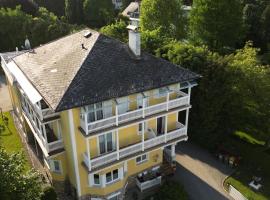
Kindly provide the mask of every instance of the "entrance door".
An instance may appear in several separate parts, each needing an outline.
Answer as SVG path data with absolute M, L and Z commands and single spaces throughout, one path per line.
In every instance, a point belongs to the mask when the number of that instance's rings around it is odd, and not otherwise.
M 158 118 L 157 119 L 157 135 L 161 135 L 164 134 L 165 130 L 165 117 L 160 117 Z

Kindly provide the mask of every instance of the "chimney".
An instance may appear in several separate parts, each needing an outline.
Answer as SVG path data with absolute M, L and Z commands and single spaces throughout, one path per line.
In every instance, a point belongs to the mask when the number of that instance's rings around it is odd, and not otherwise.
M 127 26 L 127 28 L 129 32 L 129 46 L 130 50 L 134 53 L 135 56 L 139 57 L 141 54 L 141 41 L 139 29 L 139 19 L 135 18 L 130 18 L 131 22 L 130 25 Z

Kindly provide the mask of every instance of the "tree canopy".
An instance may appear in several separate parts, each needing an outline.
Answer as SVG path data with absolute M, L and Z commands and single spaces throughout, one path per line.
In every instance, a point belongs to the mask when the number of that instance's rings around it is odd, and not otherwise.
M 25 172 L 24 165 L 24 161 L 22 155 L 17 153 L 9 155 L 4 149 L 0 147 L 0 175 L 1 179 L 0 184 L 0 199 L 7 200 L 19 200 L 17 199 L 26 200 L 40 200 L 42 193 L 41 184 L 41 180 L 39 174 L 33 171 Z
M 113 4 L 111 0 L 85 0 L 83 4 L 84 19 L 87 25 L 88 25 L 91 27 L 101 27 L 111 22 L 112 22 L 114 15 L 114 8 Z
M 143 0 L 141 4 L 140 12 L 141 26 L 142 31 L 152 31 L 158 29 L 162 30 L 161 31 L 162 35 L 166 35 L 168 37 L 179 39 L 183 38 L 185 35 L 185 22 L 183 13 L 182 8 L 181 0 Z
M 190 14 L 190 23 L 189 21 L 190 35 L 191 39 L 199 43 L 208 45 L 210 49 L 218 51 L 222 50 L 225 48 L 234 48 L 237 43 L 242 40 L 240 38 L 242 35 L 243 30 L 242 17 L 242 5 L 240 1 L 236 0 L 220 0 L 216 1 L 210 0 L 194 0 L 192 10 Z

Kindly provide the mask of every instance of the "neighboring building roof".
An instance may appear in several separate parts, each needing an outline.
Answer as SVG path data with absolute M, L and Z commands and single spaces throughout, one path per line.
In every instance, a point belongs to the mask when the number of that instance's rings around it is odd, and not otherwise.
M 98 102 L 127 95 L 157 88 L 175 83 L 182 82 L 199 78 L 200 76 L 188 70 L 162 59 L 154 57 L 153 55 L 143 52 L 140 58 L 135 57 L 129 49 L 128 45 L 109 37 L 103 35 L 95 31 L 87 29 L 64 37 L 40 47 L 13 58 L 14 61 L 37 90 L 48 104 L 52 108 L 57 112 Z M 87 38 L 83 36 L 88 32 L 91 32 L 91 36 Z
M 123 16 L 130 17 L 131 14 L 135 12 L 138 12 L 139 6 L 139 2 L 131 2 L 129 5 L 122 13 Z

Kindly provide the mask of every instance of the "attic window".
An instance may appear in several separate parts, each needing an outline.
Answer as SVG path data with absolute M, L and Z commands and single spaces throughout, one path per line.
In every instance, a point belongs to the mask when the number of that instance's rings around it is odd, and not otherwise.
M 85 38 L 87 38 L 91 37 L 92 33 L 88 31 L 88 33 L 87 31 L 84 35 Z

